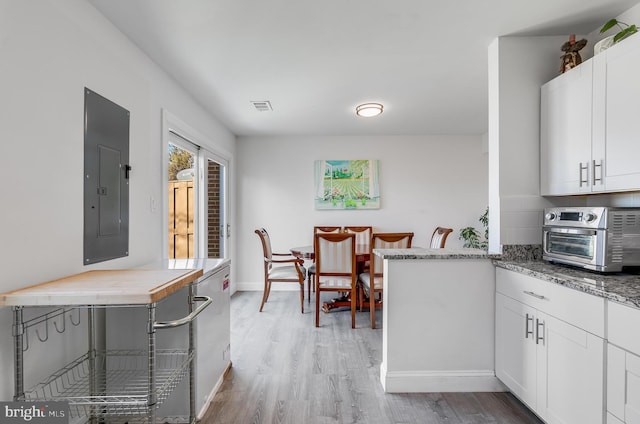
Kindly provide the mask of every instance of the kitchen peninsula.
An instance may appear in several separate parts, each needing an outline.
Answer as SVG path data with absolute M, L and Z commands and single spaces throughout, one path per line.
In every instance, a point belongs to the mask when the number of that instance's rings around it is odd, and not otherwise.
M 383 346 L 381 370 L 381 382 L 386 392 L 455 392 L 501 391 L 505 388 L 494 375 L 495 269 L 490 256 L 484 250 L 472 249 L 413 249 L 376 249 L 373 253 L 384 260 L 383 325 Z

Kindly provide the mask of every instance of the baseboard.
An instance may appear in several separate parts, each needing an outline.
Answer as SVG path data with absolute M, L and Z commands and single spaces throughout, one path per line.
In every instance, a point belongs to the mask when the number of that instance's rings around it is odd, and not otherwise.
M 492 370 L 436 371 L 403 371 L 387 372 L 381 364 L 381 382 L 385 391 L 389 393 L 406 393 L 457 392 L 500 392 L 507 391 L 506 387 L 499 381 Z

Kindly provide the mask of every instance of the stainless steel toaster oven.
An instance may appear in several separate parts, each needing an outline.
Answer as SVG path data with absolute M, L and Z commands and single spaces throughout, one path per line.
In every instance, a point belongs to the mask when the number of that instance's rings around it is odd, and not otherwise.
M 640 266 L 640 208 L 588 207 L 562 207 L 545 209 L 543 232 L 543 259 L 552 262 L 572 265 L 599 272 L 621 272 L 623 267 L 634 266 Z

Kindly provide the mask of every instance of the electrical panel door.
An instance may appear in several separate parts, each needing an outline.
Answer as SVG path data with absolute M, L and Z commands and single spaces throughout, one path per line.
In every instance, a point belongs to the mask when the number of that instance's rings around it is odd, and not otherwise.
M 129 111 L 85 87 L 84 140 L 84 264 L 90 264 L 121 257 L 128 256 L 129 210 L 129 179 L 131 168 L 129 164 L 129 131 L 130 115 Z

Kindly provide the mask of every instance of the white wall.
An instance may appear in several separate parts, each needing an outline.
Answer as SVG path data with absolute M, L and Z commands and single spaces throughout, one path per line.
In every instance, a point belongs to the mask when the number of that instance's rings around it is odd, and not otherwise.
M 542 209 L 550 204 L 539 193 L 539 160 L 540 85 L 557 75 L 560 64 L 559 54 L 560 48 L 566 37 L 500 37 L 490 47 L 489 63 L 490 87 L 490 114 L 489 145 L 492 177 L 491 182 L 492 190 L 498 189 L 499 196 L 492 195 L 491 209 L 500 209 L 500 244 L 541 244 Z M 492 240 L 491 251 L 498 251 L 497 240 Z M 499 205 L 494 204 L 499 197 Z
M 377 231 L 411 231 L 415 232 L 414 245 L 427 247 L 434 227 L 447 226 L 455 229 L 446 242 L 448 247 L 459 247 L 463 244 L 458 238 L 459 229 L 468 226 L 482 228 L 478 219 L 487 206 L 487 158 L 482 135 L 472 136 L 410 136 L 322 137 L 239 137 L 237 148 L 238 174 L 238 223 L 235 227 L 235 237 L 240 248 L 235 264 L 239 289 L 262 289 L 262 251 L 258 237 L 254 232 L 255 228 L 264 227 L 270 232 L 274 252 L 287 252 L 290 247 L 312 244 L 312 229 L 314 225 L 372 225 Z M 313 166 L 316 159 L 379 159 L 380 165 L 381 209 L 366 211 L 314 211 L 313 190 Z
M 16 1 L 0 0 L 0 121 L 3 133 L 0 167 L 2 177 L 0 219 L 3 225 L 0 259 L 2 263 L 1 292 L 87 270 L 132 267 L 160 258 L 162 251 L 162 200 L 166 190 L 162 183 L 161 111 L 165 107 L 227 152 L 235 152 L 235 138 L 118 31 L 85 0 L 50 0 Z M 131 111 L 130 142 L 131 176 L 129 257 L 84 267 L 83 260 L 83 116 L 85 86 Z M 28 379 L 47 369 L 63 356 L 70 357 L 86 346 L 86 335 L 75 338 L 69 332 L 40 346 L 32 337 L 27 366 Z M 0 308 L 0 400 L 10 400 L 13 395 L 13 362 L 10 308 Z M 153 212 L 150 205 L 153 198 L 160 206 Z

